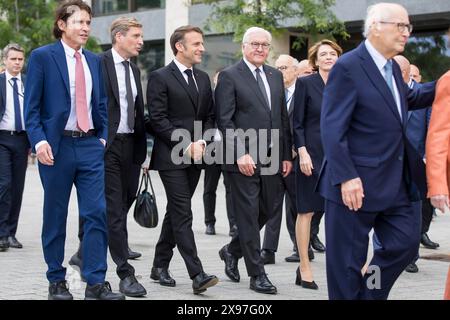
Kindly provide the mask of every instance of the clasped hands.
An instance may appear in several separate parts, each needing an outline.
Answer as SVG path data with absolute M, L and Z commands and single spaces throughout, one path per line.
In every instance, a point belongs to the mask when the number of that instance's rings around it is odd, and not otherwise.
M 188 155 L 195 161 L 197 161 L 201 160 L 205 152 L 205 145 L 204 141 L 198 140 L 200 141 L 192 142 L 190 145 L 187 150 Z

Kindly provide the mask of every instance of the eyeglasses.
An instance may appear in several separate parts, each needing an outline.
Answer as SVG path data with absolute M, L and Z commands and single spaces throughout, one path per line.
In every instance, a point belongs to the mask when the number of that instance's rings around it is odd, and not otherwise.
M 264 50 L 268 50 L 270 47 L 270 43 L 266 43 L 250 42 L 252 43 L 248 43 L 251 45 L 252 49 L 256 49 L 255 50 L 259 48 L 260 47 Z
M 284 66 L 280 66 L 276 68 L 280 71 L 284 71 L 288 69 L 290 67 L 288 66 L 282 65 Z
M 411 33 L 413 29 L 413 25 L 411 24 L 399 23 L 395 22 L 379 21 L 378 21 L 379 23 L 386 24 L 390 24 L 397 25 L 398 30 L 402 33 L 403 32 L 406 30 L 410 33 Z

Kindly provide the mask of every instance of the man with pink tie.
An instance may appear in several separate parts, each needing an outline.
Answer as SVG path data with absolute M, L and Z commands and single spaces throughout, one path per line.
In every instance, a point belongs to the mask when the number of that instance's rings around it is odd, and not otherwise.
M 81 47 L 86 44 L 90 33 L 91 9 L 81 0 L 72 0 L 62 3 L 57 9 L 53 32 L 57 42 L 34 50 L 31 55 L 28 67 L 27 89 L 25 93 L 25 119 L 28 137 L 37 155 L 41 180 L 44 190 L 44 210 L 42 234 L 42 242 L 45 261 L 48 265 L 47 278 L 49 282 L 49 300 L 73 300 L 65 280 L 66 270 L 63 266 L 67 211 L 72 185 L 76 187 L 80 215 L 84 220 L 83 262 L 82 273 L 87 282 L 85 296 L 86 300 L 123 300 L 125 296 L 112 292 L 109 283 L 105 282 L 107 245 L 106 207 L 104 189 L 104 149 L 107 137 L 107 123 L 106 102 L 100 58 Z

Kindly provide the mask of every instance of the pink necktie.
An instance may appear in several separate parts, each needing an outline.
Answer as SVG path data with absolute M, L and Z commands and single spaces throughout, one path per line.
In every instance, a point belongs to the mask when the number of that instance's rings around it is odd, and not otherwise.
M 74 55 L 76 60 L 75 71 L 75 93 L 76 109 L 77 125 L 83 132 L 87 132 L 89 129 L 89 122 L 87 106 L 86 91 L 85 76 L 82 62 L 80 53 L 77 50 Z

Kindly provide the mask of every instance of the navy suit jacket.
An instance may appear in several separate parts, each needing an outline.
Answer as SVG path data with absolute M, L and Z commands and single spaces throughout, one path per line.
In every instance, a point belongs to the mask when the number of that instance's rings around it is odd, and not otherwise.
M 408 108 L 422 108 L 432 104 L 435 91 L 435 82 L 425 84 L 415 90 L 411 89 L 404 83 L 398 63 L 393 62 L 393 73 L 400 96 L 402 117 L 401 119 L 393 95 L 363 42 L 359 47 L 343 55 L 337 62 L 330 73 L 323 97 L 321 120 L 321 133 L 325 156 L 318 184 L 319 191 L 323 197 L 336 203 L 343 204 L 341 194 L 341 183 L 358 177 L 362 180 L 364 195 L 362 211 L 382 211 L 392 206 L 398 194 L 402 180 L 406 182 L 408 190 L 412 196 L 413 185 L 417 186 L 422 195 L 426 193 L 425 167 L 421 157 L 411 145 L 406 137 L 407 113 Z
M 2 121 L 6 108 L 6 75 L 4 72 L 0 74 L 0 122 Z
M 33 148 L 40 141 L 47 140 L 51 147 L 54 157 L 58 152 L 59 144 L 70 114 L 71 104 L 69 81 L 69 76 L 65 53 L 62 43 L 58 40 L 54 43 L 36 49 L 32 52 L 28 63 L 26 88 L 24 102 L 26 128 L 29 139 Z M 83 53 L 89 66 L 93 84 L 91 100 L 93 122 L 97 137 L 107 140 L 107 97 L 105 93 L 100 58 L 87 50 L 83 49 Z

